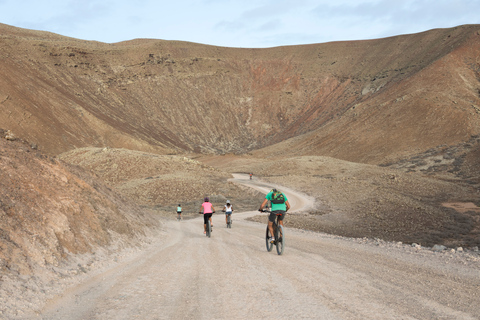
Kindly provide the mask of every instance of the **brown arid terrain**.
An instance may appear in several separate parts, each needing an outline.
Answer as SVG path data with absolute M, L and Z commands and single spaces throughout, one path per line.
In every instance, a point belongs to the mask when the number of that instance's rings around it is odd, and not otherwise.
M 278 149 L 291 155 L 323 155 L 350 161 L 375 164 L 393 161 L 443 145 L 459 144 L 480 133 L 479 60 L 480 26 L 471 25 L 375 40 L 331 43 L 261 49 L 247 49 L 216 47 L 184 42 L 139 39 L 113 44 L 83 41 L 48 33 L 26 30 L 0 24 L 0 106 L 0 124 L 17 136 L 37 145 L 40 150 L 54 155 L 80 147 L 99 147 L 122 148 L 158 153 L 183 152 L 243 153 L 285 141 L 286 145 Z
M 276 159 L 264 159 L 249 157 L 233 157 L 229 160 L 216 157 L 204 159 L 204 162 L 231 172 L 246 172 L 250 169 L 263 180 L 308 194 L 316 199 L 316 205 L 303 215 L 295 215 L 289 218 L 286 225 L 290 227 L 320 231 L 350 237 L 364 237 L 411 243 L 417 243 L 428 246 L 439 244 L 455 247 L 475 248 L 480 246 L 480 192 L 477 185 L 472 187 L 469 183 L 455 181 L 454 177 L 440 179 L 395 169 L 344 161 L 326 157 L 305 156 Z M 464 206 L 468 210 L 461 210 Z
M 246 219 L 237 222 L 252 239 L 231 236 L 245 247 L 232 249 L 241 262 L 229 266 L 253 284 L 267 285 L 241 267 L 259 261 L 250 271 L 258 273 L 261 266 L 275 263 L 254 250 L 257 233 L 261 241 L 265 218 L 255 212 L 264 197 L 265 188 L 275 186 L 302 193 L 296 199 L 312 199 L 312 205 L 298 207 L 287 216 L 286 227 L 292 231 L 291 257 L 283 256 L 286 269 L 298 263 L 313 273 L 318 263 L 339 270 L 337 281 L 346 277 L 360 288 L 370 262 L 382 254 L 386 265 L 371 267 L 382 275 L 380 289 L 390 292 L 382 299 L 376 289 L 376 273 L 364 279 L 373 287 L 361 292 L 378 297 L 378 301 L 363 300 L 345 284 L 324 283 L 335 294 L 315 292 L 315 299 L 330 301 L 311 310 L 312 302 L 302 294 L 313 290 L 306 274 L 298 273 L 296 282 L 283 284 L 282 290 L 296 290 L 288 299 L 305 301 L 283 316 L 292 319 L 301 309 L 314 312 L 298 318 L 323 318 L 315 312 L 325 312 L 323 319 L 377 319 L 422 318 L 475 319 L 475 291 L 478 286 L 480 234 L 480 25 L 468 25 L 382 39 L 257 49 L 224 48 L 185 42 L 139 39 L 112 44 L 79 40 L 45 32 L 22 29 L 0 24 L 0 319 L 25 319 L 34 314 L 43 319 L 129 319 L 188 318 L 210 314 L 211 310 L 189 309 L 191 301 L 175 300 L 184 310 L 169 309 L 171 301 L 162 299 L 169 316 L 146 316 L 145 309 L 122 313 L 121 302 L 148 285 L 136 283 L 126 295 L 119 288 L 108 296 L 106 287 L 136 279 L 135 271 L 149 273 L 139 262 L 146 260 L 165 267 L 165 273 L 150 272 L 163 279 L 156 289 L 176 293 L 178 281 L 182 292 L 194 292 L 195 304 L 203 300 L 205 279 L 190 271 L 208 264 L 197 252 L 204 249 L 217 260 L 219 275 L 229 270 L 219 262 L 234 258 L 221 247 L 197 247 L 196 224 L 201 225 L 197 212 L 204 196 L 208 195 L 218 210 L 228 198 Z M 396 310 L 385 308 L 404 295 L 426 298 L 414 312 L 402 303 Z M 234 305 L 230 318 L 267 318 L 269 308 L 256 315 L 241 312 L 244 305 Z M 418 289 L 435 281 L 438 293 L 447 287 L 446 299 Z M 185 229 L 173 220 L 178 203 L 183 204 Z M 254 172 L 252 186 L 231 177 Z M 243 301 L 246 306 L 264 300 L 252 291 Z M 390 286 L 402 282 L 402 275 L 409 277 L 408 288 Z M 77 299 L 75 315 L 69 313 L 70 299 Z M 219 230 L 217 239 L 228 242 L 228 234 Z M 350 256 L 355 257 L 358 268 L 350 271 Z M 107 280 L 101 288 L 94 286 L 99 277 Z M 89 292 L 99 299 L 97 305 L 89 301 Z M 214 313 L 213 318 L 226 318 L 229 313 Z M 226 281 L 222 286 L 248 287 Z M 183 271 L 189 282 L 174 274 Z M 128 302 L 141 304 L 141 296 Z M 451 273 L 452 280 L 438 276 Z M 178 270 L 166 264 L 173 260 Z M 120 270 L 130 270 L 117 279 Z M 224 293 L 215 283 L 217 294 Z M 302 258 L 316 256 L 313 262 Z
M 155 233 L 155 227 L 159 227 L 159 222 L 147 209 L 143 209 L 119 195 L 93 175 L 78 167 L 74 167 L 31 148 L 30 144 L 20 141 L 8 141 L 2 137 L 0 141 L 0 186 L 0 244 L 1 290 L 0 295 L 2 318 L 11 316 L 17 310 L 11 305 L 23 301 L 23 307 L 35 306 L 50 293 L 55 292 L 59 279 L 83 273 L 106 257 L 121 249 L 139 246 Z

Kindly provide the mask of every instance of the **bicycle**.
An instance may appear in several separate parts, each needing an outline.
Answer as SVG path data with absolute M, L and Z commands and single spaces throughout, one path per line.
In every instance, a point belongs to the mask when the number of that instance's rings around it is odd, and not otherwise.
M 210 220 L 211 219 L 207 219 L 206 226 L 206 230 L 205 232 L 206 236 L 210 238 L 211 237 L 212 227 Z M 199 212 L 199 214 L 204 214 L 201 212 Z M 212 214 L 216 212 L 214 210 L 214 212 Z
M 227 228 L 231 228 L 232 222 L 231 218 L 231 214 L 227 214 Z
M 232 223 L 232 219 L 231 216 L 233 212 L 233 208 L 231 204 L 230 200 L 227 200 L 225 206 L 224 204 L 224 208 L 222 210 L 225 214 L 225 219 L 227 228 L 231 228 Z
M 176 211 L 177 213 L 177 221 L 180 221 L 182 217 L 181 218 L 182 209 L 181 204 L 178 204 Z
M 285 243 L 285 239 L 284 228 L 280 223 L 280 219 L 279 221 L 280 214 L 276 214 L 276 221 L 273 222 L 273 227 L 274 237 L 275 239 L 273 243 L 270 240 L 271 237 L 270 232 L 268 227 L 267 225 L 266 232 L 266 247 L 268 252 L 269 252 L 273 249 L 273 245 L 276 245 L 276 250 L 278 255 L 282 255 L 284 251 Z M 263 210 L 260 212 L 269 212 L 271 211 Z
M 206 229 L 206 236 L 210 238 L 211 236 L 211 224 L 209 219 L 207 220 Z

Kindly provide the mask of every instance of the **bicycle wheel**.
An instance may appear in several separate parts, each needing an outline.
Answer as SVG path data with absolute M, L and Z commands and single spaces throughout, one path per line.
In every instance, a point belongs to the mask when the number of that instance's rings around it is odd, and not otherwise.
M 276 229 L 276 248 L 278 255 L 282 255 L 284 250 L 285 242 L 284 232 L 284 228 L 282 225 L 278 225 Z
M 227 215 L 227 228 L 231 228 L 231 215 Z
M 207 220 L 206 229 L 206 236 L 210 238 L 211 236 L 211 225 L 209 220 Z
M 266 247 L 268 252 L 270 252 L 273 248 L 273 243 L 270 242 L 270 236 L 271 238 L 270 232 L 268 228 L 268 227 L 267 225 L 266 232 Z

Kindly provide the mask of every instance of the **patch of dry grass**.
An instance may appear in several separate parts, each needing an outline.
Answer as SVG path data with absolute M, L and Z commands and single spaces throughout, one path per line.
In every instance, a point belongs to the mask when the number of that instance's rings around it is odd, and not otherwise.
M 226 200 L 231 200 L 237 210 L 254 210 L 263 199 L 263 195 L 251 189 L 226 181 L 232 177 L 230 173 L 217 169 L 185 156 L 179 155 L 159 155 L 124 149 L 98 148 L 81 148 L 60 155 L 59 158 L 66 162 L 80 166 L 92 171 L 119 192 L 146 208 L 153 209 L 160 215 L 170 217 L 176 217 L 176 208 L 178 204 L 182 205 L 184 216 L 193 216 L 197 214 L 204 197 L 209 196 L 214 206 L 222 207 Z

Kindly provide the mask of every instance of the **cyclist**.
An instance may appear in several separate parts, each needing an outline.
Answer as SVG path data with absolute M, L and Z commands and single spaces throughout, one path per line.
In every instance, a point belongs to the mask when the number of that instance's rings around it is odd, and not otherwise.
M 181 204 L 178 204 L 177 209 L 177 219 L 180 220 L 181 218 L 182 209 Z
M 286 213 L 290 208 L 290 205 L 286 196 L 281 192 L 276 189 L 272 189 L 266 196 L 264 200 L 259 209 L 259 211 L 263 211 L 264 208 L 267 204 L 269 200 L 271 204 L 271 210 L 268 221 L 268 228 L 271 236 L 270 241 L 272 244 L 275 240 L 274 237 L 273 226 L 273 222 L 275 222 L 276 216 L 280 215 L 279 221 L 283 227 L 283 220 Z
M 226 224 L 228 224 L 228 220 L 227 219 L 230 214 L 230 218 L 233 212 L 233 208 L 230 202 L 230 200 L 227 200 L 225 206 L 224 204 L 224 209 L 221 211 L 225 212 Z
M 250 176 L 250 180 L 252 180 L 253 174 L 254 173 L 250 173 L 249 176 Z
M 213 229 L 212 219 L 211 218 L 213 213 L 215 213 L 215 208 L 214 208 L 212 203 L 209 202 L 209 198 L 207 197 L 205 197 L 200 209 L 199 213 L 204 215 L 204 234 L 206 234 L 206 229 L 207 221 L 210 220 L 210 224 Z

